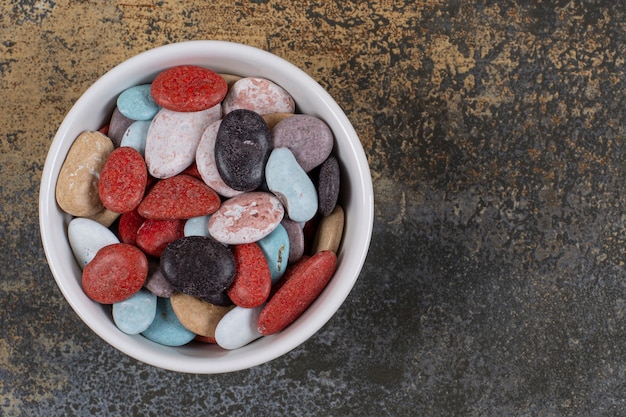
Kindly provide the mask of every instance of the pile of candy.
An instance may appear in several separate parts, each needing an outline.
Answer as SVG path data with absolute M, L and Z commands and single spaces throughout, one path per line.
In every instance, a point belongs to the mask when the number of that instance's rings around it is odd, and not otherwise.
M 204 67 L 184 65 L 162 71 L 152 83 L 131 87 L 120 94 L 108 125 L 98 131 L 85 131 L 76 138 L 60 171 L 55 196 L 61 209 L 73 216 L 68 228 L 68 238 L 73 252 L 82 269 L 82 288 L 93 301 L 112 306 L 112 318 L 119 329 L 129 334 L 138 334 L 166 346 L 179 346 L 194 341 L 217 344 L 226 349 L 237 349 L 260 337 L 279 332 L 296 320 L 321 293 L 335 272 L 345 215 L 338 201 L 340 185 L 339 161 L 332 154 L 335 136 L 319 117 L 295 113 L 296 105 L 287 91 L 268 79 L 218 74 Z

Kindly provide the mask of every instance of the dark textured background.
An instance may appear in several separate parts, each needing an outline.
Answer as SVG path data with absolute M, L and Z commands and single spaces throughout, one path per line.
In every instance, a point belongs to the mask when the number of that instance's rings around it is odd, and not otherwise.
M 0 416 L 122 415 L 343 416 L 626 416 L 625 178 L 624 159 L 626 5 L 612 1 L 394 1 L 388 0 L 293 2 L 285 0 L 253 1 L 7 1 L 0 4 L 0 264 Z M 111 67 L 149 47 L 191 39 L 231 40 L 263 48 L 297 64 L 331 92 L 352 121 L 365 147 L 373 174 L 376 208 L 372 247 L 360 278 L 345 304 L 321 332 L 287 355 L 262 366 L 231 374 L 210 376 L 177 374 L 147 366 L 116 351 L 87 329 L 65 301 L 49 272 L 39 238 L 37 211 L 38 187 L 47 149 L 65 113 L 88 86 Z

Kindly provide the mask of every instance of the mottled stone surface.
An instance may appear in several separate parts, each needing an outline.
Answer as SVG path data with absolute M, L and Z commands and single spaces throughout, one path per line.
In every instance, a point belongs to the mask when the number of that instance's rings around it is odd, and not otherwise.
M 614 1 L 409 1 L 369 0 L 361 2 L 219 1 L 81 2 L 18 0 L 0 3 L 0 197 L 0 264 L 0 416 L 180 415 L 292 416 L 617 416 L 626 408 L 625 178 L 624 155 L 626 88 L 626 6 Z M 376 195 L 376 218 L 371 251 L 359 281 L 341 309 L 319 334 L 287 355 L 254 369 L 218 376 L 176 374 L 146 366 L 118 352 L 89 331 L 63 299 L 46 264 L 37 225 L 37 193 L 48 146 L 65 113 L 88 85 L 117 63 L 152 46 L 190 39 L 218 39 L 242 42 L 274 52 L 300 66 L 330 92 L 344 108 L 361 137 L 371 165 Z

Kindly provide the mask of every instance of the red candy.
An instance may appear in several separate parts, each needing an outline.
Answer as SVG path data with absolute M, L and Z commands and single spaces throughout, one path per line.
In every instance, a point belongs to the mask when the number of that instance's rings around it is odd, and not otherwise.
M 286 273 L 284 284 L 271 298 L 261 312 L 257 323 L 259 332 L 265 336 L 281 331 L 298 318 L 320 294 L 333 276 L 336 268 L 337 258 L 334 252 L 328 251 L 322 251 L 293 265 Z
M 164 250 L 171 242 L 184 236 L 184 226 L 185 222 L 182 220 L 159 220 L 147 219 L 138 230 L 136 238 L 136 245 L 147 254 L 157 257 L 160 257 Z
M 123 301 L 130 297 L 140 290 L 146 279 L 148 271 L 148 262 L 146 256 L 136 247 L 123 243 L 116 243 L 104 247 L 98 251 L 93 259 L 85 266 L 82 276 L 82 284 L 84 292 L 93 300 L 102 304 L 111 304 Z
M 118 231 L 119 238 L 121 242 L 133 245 L 136 245 L 137 232 L 142 225 L 146 219 L 140 215 L 137 210 L 132 210 L 121 215 L 119 220 Z
M 233 303 L 241 307 L 250 308 L 257 307 L 267 300 L 271 287 L 271 275 L 270 270 L 264 255 L 260 247 L 255 243 L 236 245 L 232 247 L 232 252 L 234 256 L 237 267 L 237 271 L 233 282 L 227 291 L 227 293 Z
M 222 76 L 206 68 L 190 65 L 183 65 L 164 70 L 156 77 L 151 86 L 151 95 L 154 101 L 160 106 L 173 111 L 182 112 L 196 112 L 210 108 L 221 102 L 226 95 L 228 89 L 228 85 Z
M 139 214 L 148 219 L 187 219 L 214 213 L 220 207 L 220 199 L 216 192 L 200 180 L 191 176 L 181 174 L 176 176 L 158 181 L 145 196 L 138 208 Z
M 101 200 L 104 206 L 111 211 L 118 213 L 124 213 L 134 210 L 139 204 L 143 197 L 147 182 L 147 169 L 143 158 L 139 152 L 133 148 L 129 147 L 121 147 L 114 150 L 109 156 L 102 170 L 98 184 L 98 192 Z

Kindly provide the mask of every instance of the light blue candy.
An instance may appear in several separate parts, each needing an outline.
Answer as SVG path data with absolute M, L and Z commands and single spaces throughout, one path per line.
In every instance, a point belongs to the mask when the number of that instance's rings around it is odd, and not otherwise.
M 265 304 L 255 308 L 245 308 L 237 306 L 224 315 L 218 323 L 215 332 L 215 338 L 218 345 L 225 349 L 237 349 L 261 337 L 262 336 L 257 329 L 257 325 L 258 319 Z
M 132 123 L 126 130 L 122 138 L 120 146 L 126 146 L 131 147 L 138 151 L 141 155 L 145 157 L 145 151 L 147 135 L 149 127 L 151 123 L 150 121 L 146 121 L 140 120 Z
M 177 318 L 171 306 L 170 298 L 157 298 L 157 308 L 155 318 L 150 326 L 141 334 L 148 339 L 157 343 L 167 346 L 182 346 L 194 339 L 195 334 L 184 327 Z
M 277 282 L 284 273 L 288 263 L 289 254 L 290 248 L 289 237 L 287 232 L 283 225 L 279 224 L 269 235 L 257 242 L 261 249 L 269 266 L 272 282 L 273 284 Z
M 120 113 L 126 117 L 133 120 L 151 120 L 156 114 L 160 110 L 160 106 L 155 103 L 150 94 L 151 84 L 144 84 L 128 88 L 121 93 L 117 100 L 117 107 Z
M 313 183 L 307 174 L 298 163 L 291 151 L 287 148 L 276 148 L 271 153 L 266 165 L 265 173 L 267 185 L 270 191 L 276 195 L 285 207 L 289 218 L 294 221 L 299 222 L 305 222 L 311 219 L 316 214 L 318 206 L 317 192 Z
M 209 237 L 208 226 L 210 215 L 201 216 L 188 219 L 185 223 L 184 230 L 184 236 L 202 236 Z
M 100 249 L 108 245 L 120 242 L 116 235 L 108 228 L 94 220 L 78 217 L 71 220 L 68 226 L 68 239 L 74 255 L 81 269 L 85 267 L 95 256 Z
M 142 289 L 129 299 L 113 304 L 112 309 L 113 320 L 119 329 L 128 334 L 138 334 L 146 330 L 152 323 L 156 315 L 157 307 L 157 297 L 146 289 Z

